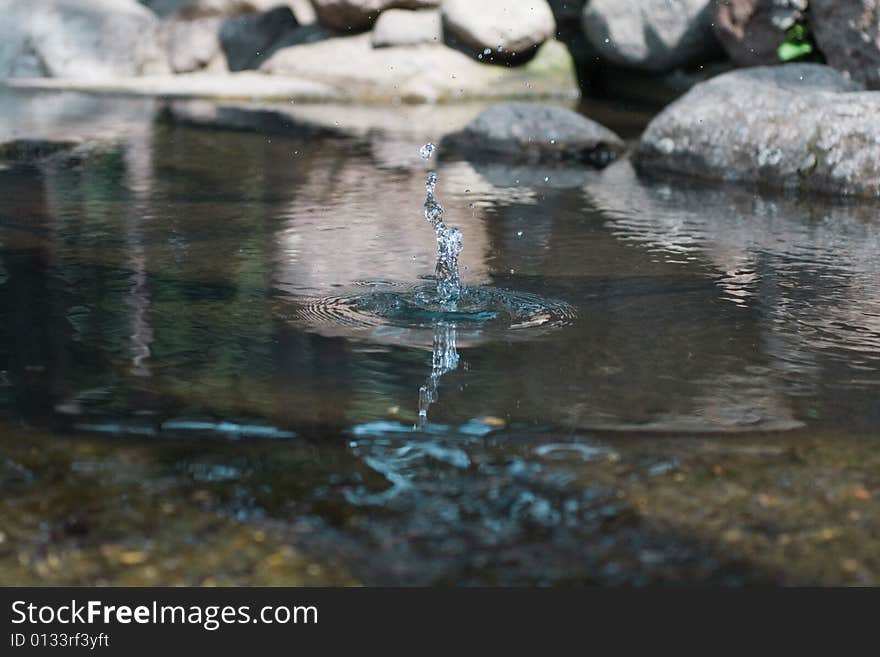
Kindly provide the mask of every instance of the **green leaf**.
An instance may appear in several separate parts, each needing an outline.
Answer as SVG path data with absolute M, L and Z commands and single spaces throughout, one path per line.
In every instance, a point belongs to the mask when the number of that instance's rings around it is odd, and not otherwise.
M 797 43 L 793 43 L 786 41 L 779 45 L 777 52 L 780 61 L 787 62 L 808 55 L 813 52 L 813 47 L 811 43 L 807 42 Z

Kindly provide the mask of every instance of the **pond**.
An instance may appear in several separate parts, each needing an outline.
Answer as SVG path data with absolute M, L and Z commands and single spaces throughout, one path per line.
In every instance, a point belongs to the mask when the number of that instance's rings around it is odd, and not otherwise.
M 447 157 L 427 165 L 418 152 L 468 108 L 281 110 L 34 93 L 23 100 L 67 106 L 79 117 L 103 111 L 102 125 L 118 125 L 114 139 L 32 163 L 11 160 L 0 168 L 0 474 L 5 488 L 0 539 L 0 579 L 5 583 L 360 583 L 367 584 L 877 582 L 879 518 L 870 493 L 879 482 L 874 443 L 880 420 L 880 229 L 877 206 L 639 176 L 626 158 L 600 171 L 482 163 Z M 526 326 L 425 320 L 401 324 L 357 316 L 347 301 L 371 289 L 406 290 L 434 272 L 434 234 L 421 215 L 428 167 L 436 168 L 445 221 L 463 233 L 462 278 L 465 286 L 491 286 L 568 304 L 566 320 Z M 435 393 L 419 421 L 419 390 L 429 382 Z M 627 116 L 633 124 L 612 126 L 632 135 L 641 119 Z

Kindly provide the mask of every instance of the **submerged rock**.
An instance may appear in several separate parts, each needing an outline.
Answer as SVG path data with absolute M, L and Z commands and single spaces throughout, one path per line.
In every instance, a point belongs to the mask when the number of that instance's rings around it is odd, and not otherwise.
M 617 157 L 624 149 L 624 143 L 615 133 L 596 122 L 568 109 L 535 103 L 509 102 L 492 106 L 483 111 L 461 131 L 449 135 L 442 140 L 442 148 L 477 160 L 502 158 L 508 160 L 551 161 L 574 160 L 588 162 L 595 166 L 604 166 Z
M 443 44 L 373 48 L 369 33 L 323 40 L 319 42 L 294 46 L 280 50 L 261 66 L 261 71 L 273 75 L 313 80 L 337 89 L 341 97 L 354 101 L 379 101 L 434 102 L 452 100 L 496 98 L 577 98 L 580 92 L 571 58 L 565 47 L 557 41 L 547 41 L 527 65 L 515 68 L 487 66 Z
M 371 40 L 373 47 L 388 47 L 395 46 L 440 43 L 442 38 L 442 30 L 439 10 L 425 10 L 417 11 L 392 9 L 382 13 L 376 23 L 372 31 Z
M 45 0 L 31 3 L 18 0 L 0 0 L 0 78 L 32 77 L 103 78 L 168 72 L 168 63 L 159 39 L 159 20 L 152 12 L 134 0 Z
M 298 25 L 295 16 L 289 7 L 280 6 L 265 12 L 225 18 L 220 28 L 219 38 L 230 71 L 239 71 L 258 68 L 278 47 L 287 44 L 288 35 L 296 29 Z
M 533 0 L 529 2 L 510 2 L 506 0 L 482 0 L 476 3 L 469 0 L 444 0 L 441 9 L 445 36 L 450 43 L 475 57 L 480 56 L 483 60 L 503 63 L 524 61 L 530 58 L 541 44 L 554 37 L 556 26 L 552 11 L 545 0 Z
M 336 30 L 354 32 L 367 30 L 374 24 L 380 13 L 388 9 L 396 8 L 403 9 L 416 9 L 437 7 L 439 0 L 311 0 L 319 23 Z
M 810 21 L 818 47 L 825 56 L 829 65 L 848 74 L 854 79 L 865 84 L 870 89 L 880 89 L 880 0 L 810 0 Z
M 620 66 L 655 71 L 665 71 L 710 60 L 719 54 L 720 49 L 712 30 L 714 6 L 713 0 L 590 0 L 584 8 L 583 25 L 587 40 L 603 59 Z
M 733 62 L 740 66 L 772 65 L 780 63 L 777 52 L 779 46 L 785 38 L 785 30 L 804 18 L 808 0 L 721 0 L 718 4 L 714 21 L 715 34 L 726 52 Z
M 846 195 L 880 196 L 880 93 L 862 91 L 860 87 L 829 67 L 811 64 L 759 67 L 731 72 L 698 85 L 655 118 L 643 134 L 636 153 L 636 164 L 644 170 L 668 171 L 706 178 L 757 183 L 773 187 Z

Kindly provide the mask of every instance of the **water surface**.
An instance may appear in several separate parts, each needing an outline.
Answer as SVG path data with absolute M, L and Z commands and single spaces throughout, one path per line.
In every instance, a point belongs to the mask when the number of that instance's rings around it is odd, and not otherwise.
M 432 163 L 447 221 L 462 231 L 462 281 L 467 286 L 493 286 L 570 304 L 573 319 L 539 330 L 519 331 L 508 325 L 362 321 L 335 301 L 382 284 L 389 291 L 421 283 L 433 272 L 436 243 L 421 214 L 427 167 L 418 149 L 432 134 L 430 114 L 415 127 L 352 130 L 259 113 L 258 119 L 224 126 L 185 119 L 157 102 L 108 99 L 106 126 L 115 115 L 126 128 L 100 146 L 58 155 L 41 164 L 10 162 L 0 167 L 0 412 L 11 451 L 22 435 L 43 436 L 69 448 L 71 474 L 81 445 L 97 443 L 107 459 L 138 449 L 139 460 L 157 464 L 138 476 L 141 494 L 156 495 L 171 480 L 168 496 L 188 499 L 192 487 L 210 486 L 210 510 L 237 521 L 277 523 L 285 534 L 279 540 L 322 555 L 366 582 L 749 581 L 767 576 L 763 570 L 729 565 L 697 538 L 670 537 L 652 524 L 631 526 L 620 488 L 675 474 L 694 453 L 720 462 L 752 453 L 757 463 L 789 453 L 799 443 L 820 449 L 836 441 L 870 445 L 880 423 L 880 232 L 877 205 L 769 195 L 637 176 L 626 159 L 599 172 L 444 160 Z M 417 430 L 420 387 L 435 383 L 434 402 Z M 640 566 L 616 564 L 613 552 L 631 550 Z M 83 96 L 53 95 L 53 102 L 83 103 Z M 70 539 L 80 548 L 107 535 Z M 736 456 L 716 459 L 716 451 L 743 448 Z

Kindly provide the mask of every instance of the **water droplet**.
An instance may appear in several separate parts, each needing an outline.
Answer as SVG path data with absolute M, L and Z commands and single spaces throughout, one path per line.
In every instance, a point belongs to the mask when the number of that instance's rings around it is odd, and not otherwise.
M 428 160 L 433 154 L 436 149 L 436 145 L 429 142 L 421 147 L 419 153 L 422 159 Z
M 551 138 L 549 142 L 551 145 L 555 145 L 556 144 L 556 140 L 555 138 Z
M 484 49 L 483 54 L 484 55 L 488 55 L 492 53 L 491 48 L 488 48 L 488 47 Z
M 545 176 L 543 180 L 545 181 L 543 182 L 549 182 L 550 179 L 549 176 Z
M 521 229 L 519 232 L 518 230 L 516 234 L 518 238 L 523 236 L 523 232 Z

